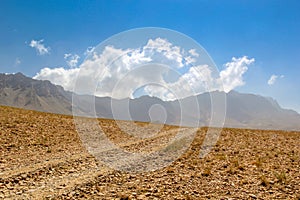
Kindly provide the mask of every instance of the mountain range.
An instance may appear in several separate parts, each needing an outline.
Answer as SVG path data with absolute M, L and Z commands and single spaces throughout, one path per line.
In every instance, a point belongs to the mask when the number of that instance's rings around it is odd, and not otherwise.
M 217 91 L 209 93 L 205 93 L 173 101 L 163 101 L 159 98 L 147 96 L 143 96 L 133 99 L 113 99 L 109 97 L 97 97 L 89 95 L 81 95 L 66 91 L 61 86 L 52 84 L 49 80 L 35 80 L 20 73 L 14 74 L 0 74 L 0 104 L 3 105 L 53 113 L 72 115 L 72 101 L 77 114 L 81 115 L 112 119 L 141 121 L 179 125 L 192 126 L 208 126 L 213 113 L 218 109 L 212 107 L 211 97 L 225 97 L 226 101 L 226 115 L 224 127 L 261 129 L 300 130 L 300 116 L 296 111 L 281 108 L 279 104 L 272 98 L 251 94 L 245 94 L 234 91 L 227 93 Z M 197 104 L 199 111 L 194 107 Z

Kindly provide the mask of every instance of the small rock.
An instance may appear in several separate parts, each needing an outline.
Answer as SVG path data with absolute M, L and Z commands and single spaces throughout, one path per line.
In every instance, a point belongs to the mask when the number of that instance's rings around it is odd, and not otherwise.
M 22 174 L 21 177 L 25 179 L 27 178 L 27 174 Z

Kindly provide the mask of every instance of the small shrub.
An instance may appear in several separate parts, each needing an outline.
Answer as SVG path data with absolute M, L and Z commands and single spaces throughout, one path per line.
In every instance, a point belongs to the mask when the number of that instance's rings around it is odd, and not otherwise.
M 256 161 L 254 162 L 254 166 L 255 165 L 259 168 L 261 168 L 263 163 L 263 159 L 260 157 L 258 157 Z
M 120 199 L 121 200 L 129 200 L 130 198 L 128 195 L 124 194 L 120 194 L 118 195 Z
M 269 180 L 263 175 L 260 177 L 261 185 L 266 187 L 269 186 Z
M 244 167 L 241 163 L 240 165 L 240 161 L 238 159 L 234 159 L 231 163 L 230 167 L 228 171 L 229 173 L 234 174 L 238 171 L 236 170 L 244 170 Z
M 47 148 L 46 153 L 51 153 L 51 151 L 52 153 L 51 148 Z
M 227 155 L 222 153 L 220 155 L 219 153 L 216 157 L 218 158 L 216 159 L 223 160 L 227 160 Z
M 233 159 L 233 166 L 236 168 L 240 167 L 239 166 L 239 160 L 235 159 L 234 161 Z
M 205 168 L 203 172 L 202 171 L 202 176 L 207 176 L 211 175 L 211 168 Z
M 277 182 L 281 183 L 285 183 L 287 181 L 287 177 L 285 172 L 276 173 L 275 171 L 275 177 L 277 178 Z
M 229 174 L 236 174 L 237 170 L 236 172 L 235 168 L 231 165 L 227 171 Z

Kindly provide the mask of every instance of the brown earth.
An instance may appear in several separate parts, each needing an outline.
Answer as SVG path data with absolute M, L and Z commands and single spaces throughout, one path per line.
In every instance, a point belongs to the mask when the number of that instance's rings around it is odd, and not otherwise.
M 206 132 L 206 128 L 199 129 L 195 139 L 187 152 L 169 166 L 153 172 L 131 173 L 117 171 L 104 166 L 85 150 L 76 131 L 72 117 L 68 116 L 44 113 L 0 106 L 0 199 L 300 199 L 300 132 L 295 132 L 231 129 L 223 129 L 217 144 L 205 158 L 199 159 L 200 148 Z M 160 134 L 146 142 L 142 140 L 138 140 L 121 132 L 112 120 L 99 120 L 101 126 L 108 131 L 108 137 L 113 141 L 125 149 L 135 151 L 139 148 L 149 149 L 156 148 L 164 138 L 170 138 L 175 127 L 165 126 Z

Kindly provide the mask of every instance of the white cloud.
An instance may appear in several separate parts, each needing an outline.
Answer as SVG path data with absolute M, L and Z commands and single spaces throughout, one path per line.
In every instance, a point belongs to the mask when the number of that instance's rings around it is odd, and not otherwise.
M 143 52 L 149 52 L 150 55 L 154 56 L 158 54 L 162 55 L 166 58 L 168 59 L 168 64 L 170 64 L 175 67 L 180 68 L 187 64 L 190 64 L 195 62 L 197 60 L 193 58 L 200 56 L 199 55 L 195 49 L 191 49 L 187 52 L 189 53 L 184 53 L 185 51 L 178 46 L 174 45 L 171 43 L 166 39 L 160 38 L 158 38 L 154 39 L 149 39 L 147 44 L 143 47 Z
M 73 54 L 64 54 L 64 59 L 65 59 L 71 56 Z
M 88 47 L 84 53 L 84 55 L 88 56 L 90 54 L 95 50 L 95 47 L 93 46 L 89 46 L 91 47 Z
M 153 85 L 145 87 L 146 92 L 152 96 L 156 96 L 164 100 L 173 100 L 178 98 L 182 98 L 201 93 L 206 92 L 214 91 L 216 90 L 228 92 L 236 88 L 245 84 L 243 80 L 243 75 L 247 70 L 249 65 L 255 61 L 254 58 L 249 59 L 245 56 L 244 57 L 238 58 L 233 57 L 231 62 L 224 64 L 226 68 L 219 73 L 219 78 L 213 77 L 212 71 L 208 65 L 202 65 L 194 66 L 190 67 L 189 71 L 184 74 L 174 83 L 166 84 L 167 88 L 160 87 Z M 173 92 L 177 94 L 176 97 L 171 93 Z
M 20 58 L 16 58 L 15 61 L 14 66 L 16 66 L 20 64 L 21 64 L 21 62 Z
M 31 41 L 29 45 L 30 47 L 35 48 L 38 54 L 38 55 L 42 55 L 49 54 L 50 52 L 50 47 L 45 47 L 45 45 L 43 43 L 44 40 L 43 39 L 38 41 L 36 40 L 31 40 Z
M 199 55 L 196 51 L 196 49 L 190 49 L 189 52 L 192 56 L 199 57 Z
M 197 85 L 195 77 L 195 69 L 200 71 L 200 67 L 194 67 L 189 70 L 189 74 L 187 74 L 177 81 L 179 83 L 166 83 L 162 75 L 163 73 L 167 73 L 168 69 L 156 66 L 150 66 L 152 59 L 153 58 L 168 66 L 174 66 L 178 68 L 191 63 L 195 62 L 194 57 L 200 55 L 193 49 L 185 52 L 184 49 L 174 45 L 167 40 L 160 38 L 149 39 L 145 46 L 135 49 L 118 49 L 112 46 L 106 46 L 101 54 L 94 53 L 91 58 L 83 62 L 80 66 L 80 76 L 77 81 L 78 83 L 76 88 L 78 93 L 85 93 L 94 94 L 100 96 L 113 96 L 116 98 L 132 97 L 135 88 L 144 83 L 153 81 L 162 83 L 178 92 L 182 87 L 183 82 L 188 82 L 194 86 Z M 61 85 L 67 90 L 73 89 L 79 68 L 68 69 L 60 68 L 51 69 L 47 68 L 43 68 L 34 78 L 38 79 L 49 80 L 54 83 Z M 71 54 L 65 54 L 65 59 L 70 59 L 68 65 L 72 67 L 76 67 L 79 57 Z M 113 90 L 115 86 L 121 78 L 128 80 L 125 84 L 118 89 Z M 136 66 L 147 65 L 142 71 L 133 72 Z M 185 96 L 191 93 L 191 89 L 187 86 L 187 92 L 180 95 Z M 86 52 L 87 53 L 94 51 L 94 47 L 89 47 Z M 164 97 L 170 99 L 171 95 L 170 93 L 166 93 Z M 156 92 L 151 90 L 151 86 L 147 90 L 153 94 Z M 95 85 L 98 85 L 98 90 L 95 90 Z M 153 76 L 153 74 L 157 74 L 157 76 Z
M 274 82 L 276 82 L 278 78 L 284 78 L 284 75 L 279 75 L 281 76 L 275 75 L 274 74 L 272 75 L 271 76 L 268 81 L 268 83 L 267 81 L 268 85 L 272 85 L 276 83 Z
M 163 100 L 172 100 L 184 98 L 190 96 L 199 94 L 208 91 L 212 91 L 218 89 L 213 87 L 213 83 L 212 72 L 208 65 L 201 65 L 197 66 L 193 66 L 175 82 L 171 83 L 164 82 L 164 87 L 153 85 L 146 86 L 144 90 L 151 96 L 155 96 L 160 98 Z
M 55 84 L 63 86 L 65 90 L 72 91 L 73 91 L 74 86 L 75 82 L 75 79 L 79 71 L 79 68 L 71 69 L 65 69 L 61 67 L 59 68 L 55 68 L 51 69 L 46 67 L 47 68 L 40 69 L 42 70 L 33 77 L 34 79 L 43 80 L 48 80 Z
M 273 85 L 278 77 L 277 75 L 273 75 L 269 78 L 268 83 L 268 85 Z
M 247 66 L 255 61 L 253 59 L 249 59 L 245 56 L 240 58 L 232 58 L 232 61 L 225 64 L 225 69 L 218 74 L 220 78 L 214 76 L 211 66 L 205 65 L 196 65 L 196 59 L 199 55 L 196 50 L 192 49 L 186 51 L 164 39 L 160 38 L 150 39 L 145 46 L 135 49 L 119 49 L 112 46 L 106 46 L 100 54 L 94 53 L 90 58 L 86 60 L 79 66 L 77 66 L 78 58 L 70 60 L 76 60 L 68 65 L 75 68 L 68 69 L 60 68 L 45 68 L 35 75 L 35 79 L 49 80 L 53 83 L 63 86 L 67 90 L 73 90 L 76 81 L 76 92 L 101 96 L 108 96 L 116 98 L 120 98 L 133 97 L 134 90 L 145 85 L 144 92 L 149 95 L 158 97 L 164 100 L 172 100 L 198 94 L 204 92 L 216 90 L 222 90 L 221 83 L 224 83 L 224 88 L 226 92 L 230 91 L 236 87 L 244 84 L 242 75 L 248 70 Z M 177 69 L 183 67 L 189 67 L 187 71 L 182 74 L 178 74 Z M 65 59 L 72 58 L 72 54 L 66 54 Z M 159 83 L 161 87 L 148 83 Z M 176 74 L 170 78 L 170 73 L 176 73 Z M 154 64 L 158 59 L 160 64 Z M 191 62 L 194 66 L 190 66 Z M 165 66 L 173 66 L 171 68 Z M 87 48 L 93 51 L 92 48 Z
M 106 46 L 101 54 L 98 55 L 95 53 L 92 58 L 85 61 L 81 66 L 80 76 L 78 80 L 78 84 L 77 91 L 81 93 L 86 93 L 86 88 L 89 88 L 90 92 L 96 95 L 101 96 L 113 96 L 113 94 L 115 98 L 124 98 L 133 92 L 134 85 L 138 84 L 145 79 L 142 78 L 137 78 L 141 75 L 129 78 L 125 85 L 119 88 L 119 91 L 112 92 L 115 86 L 121 78 L 122 79 L 129 72 L 130 72 L 137 66 L 141 64 L 146 64 L 150 62 L 151 58 L 145 55 L 145 52 L 138 49 L 118 49 L 111 46 Z M 148 75 L 149 71 L 145 69 L 144 75 Z M 99 86 L 98 90 L 92 89 L 98 84 Z
M 73 54 L 64 54 L 64 60 L 65 58 L 67 65 L 68 63 L 68 66 L 72 68 L 77 67 L 78 62 L 80 58 L 81 57 L 76 54 L 72 55 Z
M 220 77 L 219 81 L 222 81 L 224 90 L 226 92 L 228 92 L 239 86 L 241 86 L 245 84 L 244 80 L 243 79 L 243 74 L 248 70 L 248 66 L 256 60 L 254 58 L 250 59 L 249 60 L 247 56 L 242 56 L 244 57 L 237 58 L 233 57 L 231 62 L 229 62 L 224 65 L 225 67 L 225 69 L 220 72 Z

